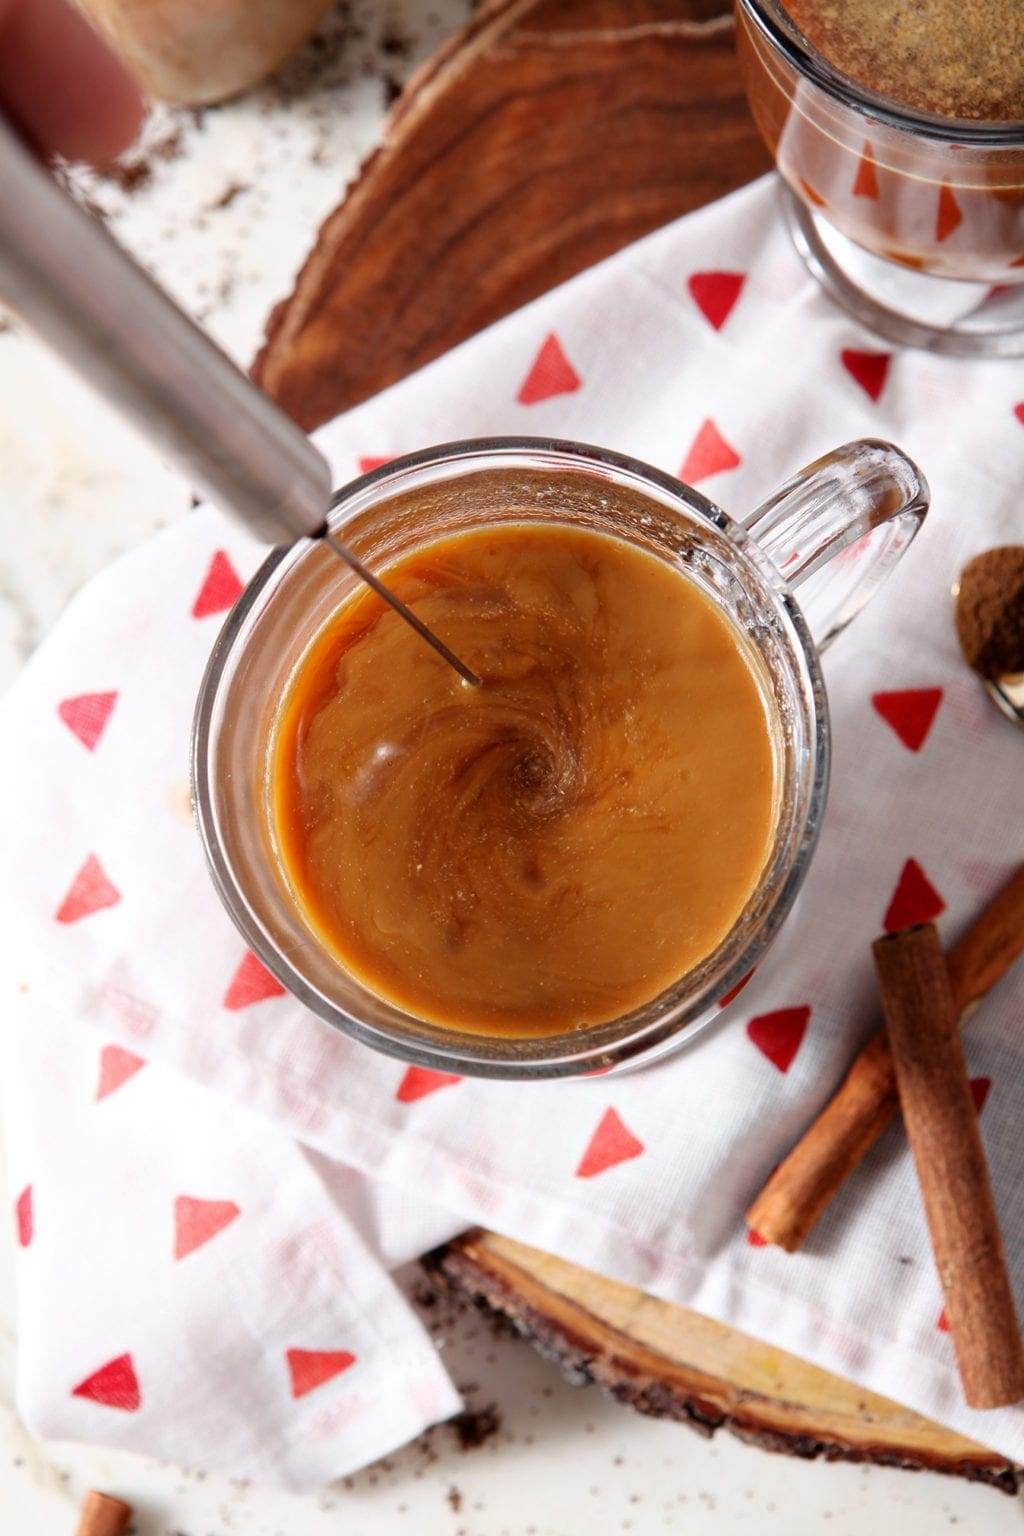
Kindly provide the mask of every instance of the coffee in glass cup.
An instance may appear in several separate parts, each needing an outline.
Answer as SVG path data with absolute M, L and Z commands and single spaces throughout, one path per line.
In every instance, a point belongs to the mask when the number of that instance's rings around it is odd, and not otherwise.
M 927 489 L 917 468 L 891 444 L 850 443 L 800 472 L 741 524 L 673 476 L 603 449 L 539 439 L 492 439 L 453 444 L 395 461 L 337 492 L 329 526 L 484 678 L 479 689 L 466 684 L 314 538 L 271 554 L 227 620 L 202 683 L 193 739 L 193 798 L 210 868 L 228 911 L 261 961 L 314 1013 L 352 1037 L 426 1068 L 506 1078 L 567 1077 L 650 1059 L 693 1035 L 766 950 L 793 904 L 818 837 L 828 783 L 830 729 L 818 653 L 854 616 L 909 545 L 927 509 Z M 790 584 L 804 583 L 817 646 Z
M 737 0 L 737 37 L 741 65 L 753 115 L 774 156 L 785 188 L 784 208 L 799 251 L 827 291 L 862 322 L 897 342 L 962 355 L 1020 355 L 1024 350 L 1024 8 L 1015 0 L 928 0 L 913 7 L 890 0 Z

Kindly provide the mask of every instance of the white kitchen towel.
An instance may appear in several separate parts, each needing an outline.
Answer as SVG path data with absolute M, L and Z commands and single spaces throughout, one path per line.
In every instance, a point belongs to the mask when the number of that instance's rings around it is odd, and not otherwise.
M 767 180 L 666 228 L 543 298 L 318 433 L 341 482 L 382 459 L 451 438 L 501 433 L 551 435 L 604 444 L 676 473 L 741 515 L 802 464 L 854 436 L 892 437 L 923 466 L 934 505 L 918 541 L 875 601 L 826 656 L 834 732 L 834 778 L 823 836 L 801 900 L 770 954 L 715 1028 L 681 1054 L 633 1075 L 536 1086 L 453 1079 L 374 1054 L 309 1016 L 246 952 L 212 889 L 187 807 L 188 734 L 200 676 L 224 614 L 263 554 L 248 536 L 205 508 L 101 574 L 71 605 L 3 705 L 0 810 L 7 1108 L 20 1252 L 20 1404 L 39 1433 L 114 1443 L 273 1482 L 307 1485 L 349 1471 L 454 1407 L 454 1395 L 386 1270 L 461 1225 L 481 1223 L 724 1320 L 916 1408 L 1024 1462 L 1024 1410 L 976 1413 L 964 1407 L 911 1161 L 899 1126 L 889 1131 L 795 1257 L 749 1242 L 742 1215 L 758 1187 L 831 1093 L 878 1016 L 869 945 L 879 932 L 933 916 L 947 941 L 961 931 L 1024 857 L 1019 801 L 1024 744 L 961 661 L 953 629 L 950 584 L 977 550 L 1023 538 L 1024 386 L 1018 366 L 888 352 L 828 304 L 791 251 Z M 966 1045 L 1015 1283 L 1024 1301 L 1023 971 L 1002 981 L 970 1024 Z

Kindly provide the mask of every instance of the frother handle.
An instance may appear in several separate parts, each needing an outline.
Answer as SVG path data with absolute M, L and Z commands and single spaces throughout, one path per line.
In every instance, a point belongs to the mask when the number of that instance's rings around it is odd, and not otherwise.
M 274 545 L 320 531 L 325 521 L 332 485 L 328 463 L 309 440 L 156 285 L 99 223 L 63 191 L 7 124 L 0 120 L 0 296 L 20 318 L 144 433 L 213 503 L 242 520 L 257 536 Z

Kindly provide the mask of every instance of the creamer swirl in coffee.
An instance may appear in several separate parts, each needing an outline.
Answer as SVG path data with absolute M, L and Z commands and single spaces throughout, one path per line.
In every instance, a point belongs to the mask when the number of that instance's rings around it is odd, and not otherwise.
M 272 747 L 270 779 L 275 834 L 287 880 L 308 927 L 339 962 L 374 992 L 424 1019 L 455 1029 L 538 1036 L 608 1021 L 655 998 L 711 952 L 730 929 L 758 882 L 772 843 L 777 795 L 776 729 L 757 661 L 722 610 L 681 571 L 617 538 L 567 526 L 514 523 L 439 539 L 382 571 L 391 586 L 484 680 L 470 688 L 370 592 L 351 598 L 311 644 L 283 701 Z

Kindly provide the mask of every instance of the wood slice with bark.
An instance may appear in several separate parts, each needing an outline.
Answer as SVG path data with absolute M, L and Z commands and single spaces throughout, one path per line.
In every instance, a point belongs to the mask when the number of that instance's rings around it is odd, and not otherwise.
M 693 1311 L 660 1300 L 545 1253 L 491 1233 L 474 1231 L 426 1257 L 427 1271 L 461 1293 L 505 1315 L 528 1340 L 576 1382 L 598 1382 L 622 1402 L 647 1415 L 678 1420 L 709 1436 L 722 1427 L 748 1443 L 805 1458 L 865 1462 L 914 1470 L 931 1469 L 986 1483 L 1014 1495 L 1022 1485 L 1022 1470 L 1003 1457 L 887 1399 Z
M 310 430 L 440 355 L 478 330 L 655 228 L 736 189 L 770 167 L 743 98 L 727 0 L 490 0 L 410 82 L 386 122 L 382 141 L 339 207 L 328 218 L 290 296 L 271 315 L 253 376 L 303 427 Z M 593 1379 L 642 1412 L 679 1419 L 710 1435 L 718 1426 L 772 1450 L 950 1472 L 1015 1492 L 1021 1472 L 1004 1458 L 877 1396 L 719 1324 L 493 1234 L 473 1233 L 431 1256 L 429 1269 L 463 1294 L 504 1312 L 538 1348 L 580 1379 Z
M 730 8 L 720 0 L 491 0 L 410 83 L 385 123 L 383 140 L 339 208 L 327 219 L 291 297 L 275 309 L 252 373 L 260 385 L 307 431 L 396 381 L 502 316 L 666 222 L 739 187 L 768 168 L 768 157 L 746 109 L 734 51 Z

